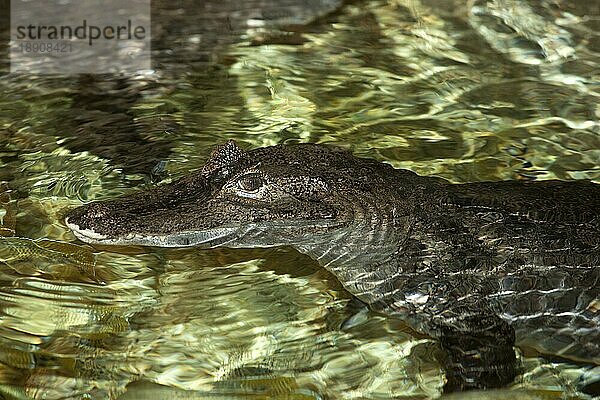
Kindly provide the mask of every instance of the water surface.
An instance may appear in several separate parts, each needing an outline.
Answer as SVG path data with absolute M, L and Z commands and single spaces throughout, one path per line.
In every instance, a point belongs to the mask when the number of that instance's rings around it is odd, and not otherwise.
M 252 16 L 240 10 L 227 26 L 218 19 L 235 11 L 235 3 L 210 1 L 225 11 L 208 15 L 205 7 L 184 3 L 156 2 L 153 18 L 154 70 L 139 76 L 42 76 L 7 74 L 0 79 L 0 182 L 0 223 L 0 392 L 7 398 L 60 399 L 185 399 L 214 398 L 349 399 L 430 398 L 439 396 L 443 383 L 438 344 L 407 329 L 399 320 L 357 310 L 338 282 L 308 258 L 290 249 L 218 250 L 89 247 L 76 240 L 63 223 L 64 211 L 85 202 L 108 198 L 175 179 L 200 166 L 215 145 L 232 138 L 246 148 L 293 142 L 332 143 L 398 167 L 459 182 L 491 180 L 600 179 L 600 2 L 491 0 L 487 1 L 374 0 L 350 2 L 337 9 L 335 0 L 307 12 L 251 29 L 246 21 Z M 586 398 L 580 387 L 600 376 L 597 367 L 543 359 L 534 354 L 521 354 L 525 371 L 511 387 L 484 395 L 489 398 Z

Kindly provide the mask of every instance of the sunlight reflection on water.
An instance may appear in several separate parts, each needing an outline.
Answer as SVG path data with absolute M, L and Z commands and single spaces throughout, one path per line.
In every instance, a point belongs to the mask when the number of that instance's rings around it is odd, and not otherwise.
M 423 398 L 439 396 L 443 381 L 434 341 L 414 336 L 401 322 L 369 312 L 348 329 L 339 329 L 343 322 L 356 313 L 336 279 L 293 250 L 169 250 L 142 248 L 78 248 L 85 259 L 94 252 L 94 264 L 63 256 L 76 240 L 61 221 L 64 210 L 85 201 L 107 198 L 176 178 L 201 165 L 215 144 L 233 138 L 249 148 L 284 142 L 334 143 L 369 157 L 423 174 L 441 176 L 455 182 L 510 179 L 600 179 L 600 131 L 598 123 L 599 9 L 593 2 L 454 1 L 380 0 L 353 2 L 307 26 L 290 28 L 303 39 L 294 45 L 285 30 L 247 29 L 210 50 L 210 62 L 196 57 L 200 41 L 192 41 L 167 54 L 164 47 L 173 42 L 166 29 L 155 58 L 159 65 L 154 74 L 136 79 L 117 77 L 58 77 L 6 75 L 1 82 L 0 181 L 8 182 L 12 200 L 1 199 L 5 237 L 0 237 L 0 309 L 0 393 L 17 398 L 160 398 L 255 398 Z M 598 380 L 598 367 L 553 363 L 527 355 L 524 359 L 525 374 L 510 388 L 486 394 L 487 398 L 510 398 L 513 389 L 526 388 L 525 398 L 586 398 L 577 387 L 581 379 Z M 184 36 L 195 34 L 193 8 L 178 16 Z M 65 242 L 51 250 L 32 240 L 45 238 Z M 156 20 L 165 25 L 174 14 L 167 12 Z M 161 161 L 167 161 L 165 171 L 151 170 Z

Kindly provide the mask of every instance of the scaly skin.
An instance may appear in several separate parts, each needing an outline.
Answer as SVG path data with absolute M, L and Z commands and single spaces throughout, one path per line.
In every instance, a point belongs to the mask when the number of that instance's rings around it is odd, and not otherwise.
M 447 379 L 446 391 L 503 386 L 513 380 L 518 370 L 513 345 L 533 348 L 542 353 L 600 365 L 600 186 L 586 181 L 500 182 L 453 184 L 438 178 L 424 177 L 371 160 L 358 158 L 336 148 L 314 144 L 280 145 L 245 152 L 230 142 L 216 149 L 202 170 L 175 182 L 116 200 L 88 204 L 72 211 L 66 221 L 78 238 L 89 243 L 216 247 L 263 247 L 289 245 L 309 255 L 334 274 L 348 291 L 377 311 L 403 318 L 418 330 L 439 339 L 448 356 L 444 361 Z

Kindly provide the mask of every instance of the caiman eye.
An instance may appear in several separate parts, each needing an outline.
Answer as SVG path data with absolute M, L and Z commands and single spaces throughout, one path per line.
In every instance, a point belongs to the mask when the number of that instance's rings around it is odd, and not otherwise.
M 262 178 L 259 175 L 253 174 L 251 175 L 247 175 L 243 177 L 238 180 L 238 187 L 246 192 L 254 192 L 258 191 L 263 184 Z

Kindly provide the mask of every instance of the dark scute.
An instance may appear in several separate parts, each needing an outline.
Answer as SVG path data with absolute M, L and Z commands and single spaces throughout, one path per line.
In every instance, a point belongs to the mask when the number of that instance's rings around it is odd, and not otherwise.
M 215 148 L 202 169 L 202 173 L 206 175 L 212 174 L 213 172 L 222 168 L 233 164 L 241 158 L 244 154 L 243 150 L 238 147 L 234 140 L 231 140 L 223 145 L 220 145 Z

